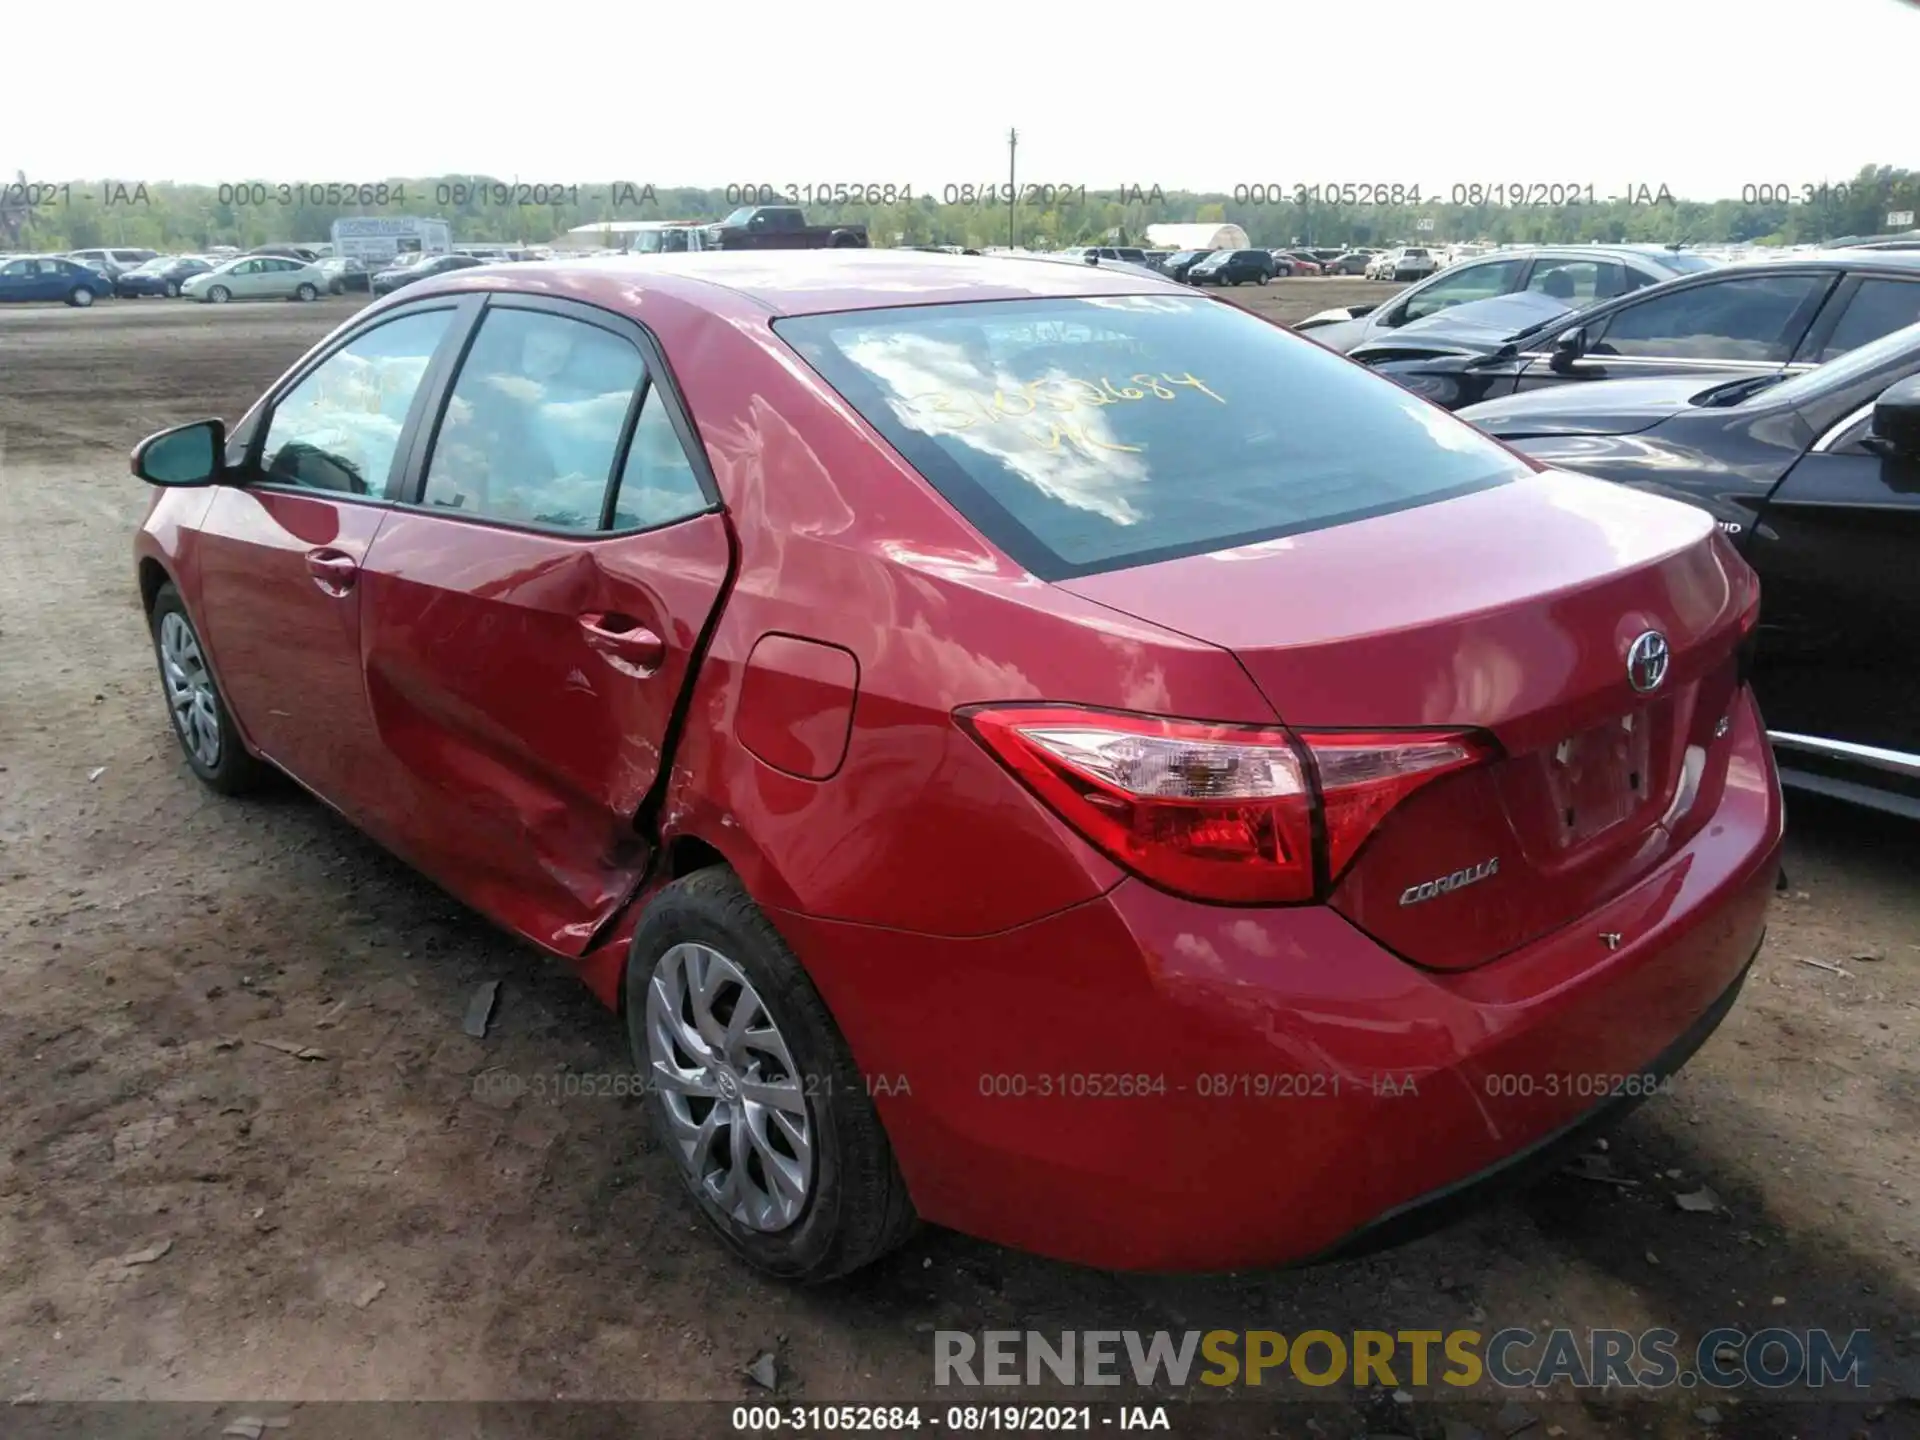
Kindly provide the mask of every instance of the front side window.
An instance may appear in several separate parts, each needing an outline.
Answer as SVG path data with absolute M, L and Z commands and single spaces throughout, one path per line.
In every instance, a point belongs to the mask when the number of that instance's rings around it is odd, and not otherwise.
M 1829 282 L 1829 276 L 1804 275 L 1746 276 L 1696 285 L 1625 306 L 1612 316 L 1592 352 L 1597 355 L 1704 358 L 1763 363 L 1783 363 L 1789 358 L 1800 327 L 1788 325 Z
M 384 495 L 409 409 L 431 359 L 455 312 L 445 309 L 402 316 L 358 336 L 302 380 L 275 406 L 261 455 L 264 478 L 275 483 L 375 497 Z
M 1807 405 L 1820 403 L 1886 367 L 1885 383 L 1891 384 L 1906 367 L 1902 365 L 1920 348 L 1920 322 L 1871 340 L 1832 361 L 1794 375 L 1759 392 L 1745 403 L 1752 406 Z
M 1459 271 L 1437 277 L 1407 301 L 1402 312 L 1396 319 L 1399 324 L 1416 320 L 1450 307 L 1507 293 L 1516 286 L 1523 261 L 1511 260 L 1494 263 L 1468 266 Z
M 1054 580 L 1249 543 L 1421 504 L 1524 476 L 1526 465 L 1477 431 L 1367 370 L 1233 307 L 1184 297 L 1158 295 L 984 302 L 786 318 L 774 328 L 982 534 L 1041 579 Z
M 645 367 L 633 343 L 596 325 L 542 311 L 489 309 L 453 387 L 430 458 L 422 504 L 506 522 L 585 532 L 598 530 L 621 432 Z
M 1817 362 L 1824 363 L 1894 331 L 1920 321 L 1920 281 L 1874 278 L 1861 281 L 1851 301 L 1817 358 Z

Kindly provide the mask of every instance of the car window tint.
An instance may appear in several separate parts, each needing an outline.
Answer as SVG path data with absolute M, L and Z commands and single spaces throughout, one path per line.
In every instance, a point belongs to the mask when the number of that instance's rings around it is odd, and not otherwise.
M 1593 354 L 1627 356 L 1678 356 L 1769 363 L 1785 362 L 1798 335 L 1787 337 L 1788 323 L 1819 287 L 1825 288 L 1829 276 L 1786 275 L 1778 276 L 1747 276 L 1697 285 L 1622 308 L 1612 316 Z
M 773 327 L 982 534 L 1039 578 L 1054 580 L 1329 526 L 1498 484 L 1528 473 L 1524 463 L 1468 426 L 1361 366 L 1227 304 L 1156 295 L 979 302 L 785 318 Z
M 645 397 L 618 486 L 613 513 L 613 528 L 624 529 L 659 526 L 704 511 L 709 504 L 673 425 L 659 387 L 651 385 Z
M 1516 260 L 1469 266 L 1455 273 L 1442 275 L 1406 302 L 1405 313 L 1398 318 L 1403 322 L 1419 319 L 1455 305 L 1503 294 L 1514 288 L 1524 261 Z
M 4 268 L 0 270 L 0 275 L 5 275 L 11 277 L 18 277 L 30 274 L 35 268 L 32 261 L 22 260 L 17 260 L 6 264 Z
M 1920 321 L 1920 281 L 1875 278 L 1862 280 L 1849 305 L 1816 360 L 1823 363 L 1891 332 Z
M 534 310 L 490 309 L 456 380 L 431 455 L 422 504 L 505 521 L 580 531 L 597 530 L 625 417 L 644 372 L 640 353 L 632 343 L 600 327 Z
M 382 324 L 353 340 L 296 385 L 275 407 L 262 452 L 262 469 L 272 482 L 379 497 L 384 493 L 407 414 L 436 347 L 448 329 L 454 312 L 449 309 L 408 315 Z
M 1579 259 L 1538 260 L 1526 288 L 1562 301 L 1573 308 L 1582 308 L 1623 294 L 1632 288 L 1626 268 L 1617 262 Z

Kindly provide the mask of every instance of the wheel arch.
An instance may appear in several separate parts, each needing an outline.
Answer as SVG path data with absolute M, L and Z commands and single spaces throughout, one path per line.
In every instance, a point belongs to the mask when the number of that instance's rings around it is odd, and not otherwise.
M 139 591 L 143 613 L 150 619 L 160 589 L 169 584 L 178 584 L 161 561 L 150 555 L 143 555 L 138 560 L 137 571 Z

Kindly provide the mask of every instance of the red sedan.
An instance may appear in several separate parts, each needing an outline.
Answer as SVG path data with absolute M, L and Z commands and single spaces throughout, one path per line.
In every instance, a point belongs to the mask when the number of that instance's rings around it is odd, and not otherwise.
M 920 1219 L 1103 1267 L 1195 1269 L 1278 1263 L 1386 1242 L 1531 1165 L 1658 1089 L 1727 1012 L 1761 939 L 1783 825 L 1777 778 L 1744 674 L 1758 585 L 1702 512 L 1538 466 L 1368 370 L 1229 304 L 1109 268 L 879 251 L 698 255 L 482 268 L 422 282 L 358 313 L 283 376 L 232 431 L 206 420 L 143 441 L 132 465 L 159 490 L 136 543 L 138 580 L 185 763 L 222 793 L 282 770 L 487 916 L 572 966 L 625 1021 L 656 1126 L 705 1218 L 746 1258 L 777 1275 L 825 1279 L 880 1257 Z

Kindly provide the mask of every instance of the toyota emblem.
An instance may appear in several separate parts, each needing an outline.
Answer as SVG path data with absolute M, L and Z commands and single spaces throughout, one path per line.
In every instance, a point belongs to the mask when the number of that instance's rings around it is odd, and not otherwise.
M 1644 694 L 1657 690 L 1665 680 L 1670 665 L 1670 649 L 1666 637 L 1660 632 L 1650 630 L 1639 635 L 1630 645 L 1627 655 L 1628 678 L 1635 691 Z

